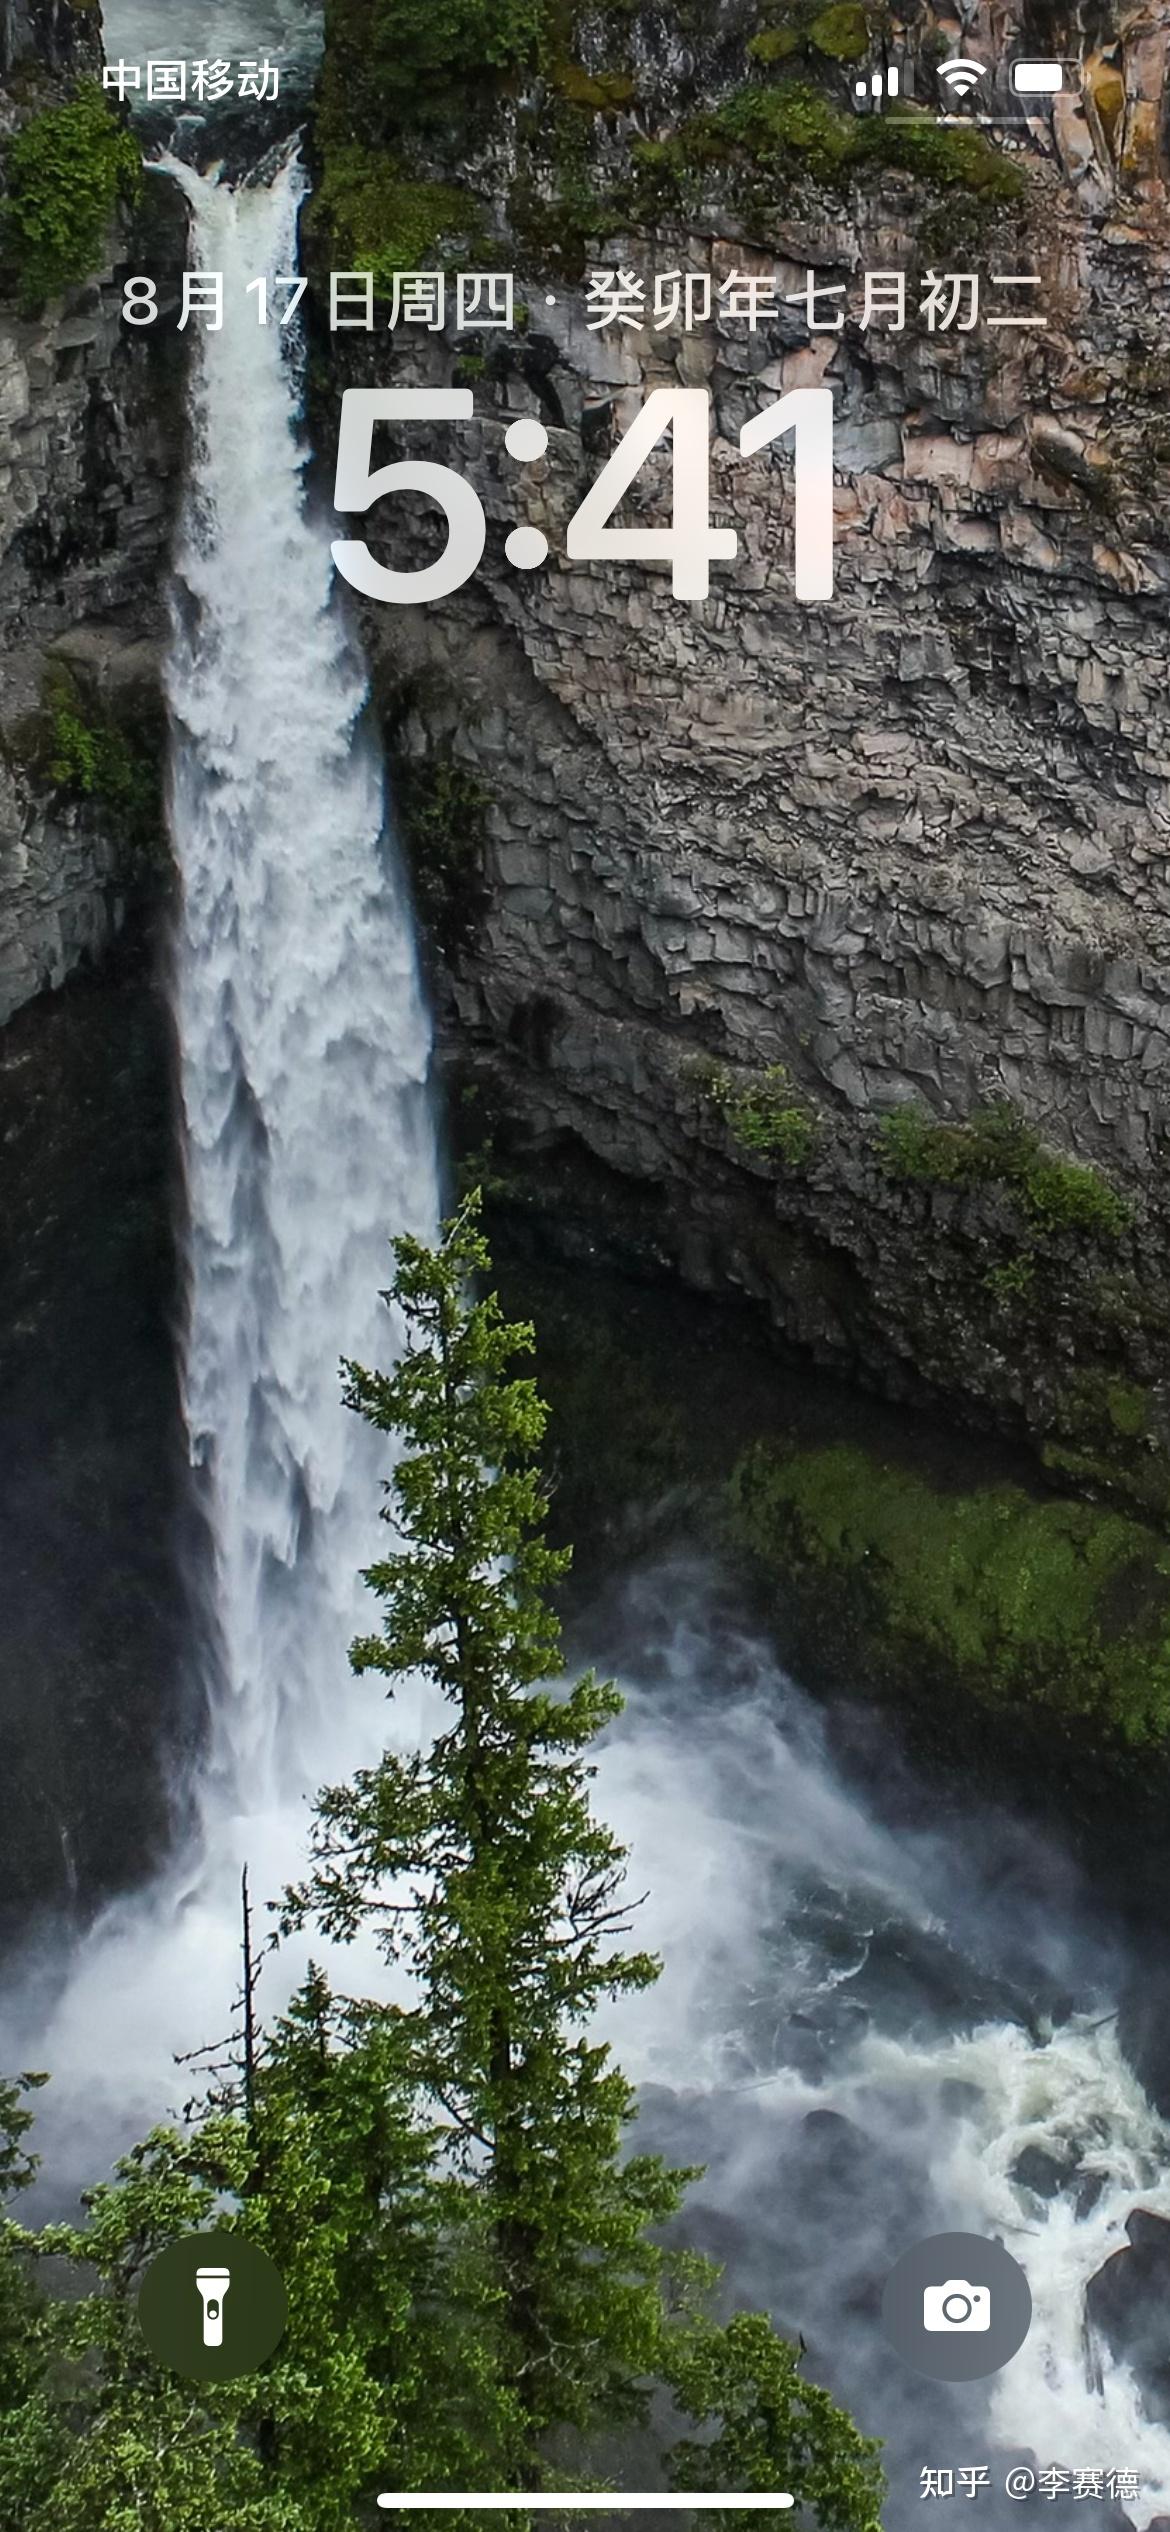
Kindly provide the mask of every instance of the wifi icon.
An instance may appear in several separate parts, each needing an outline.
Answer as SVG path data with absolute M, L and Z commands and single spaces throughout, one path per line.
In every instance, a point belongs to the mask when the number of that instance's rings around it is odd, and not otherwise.
M 953 57 L 942 62 L 938 67 L 937 76 L 957 98 L 967 97 L 985 73 L 985 66 L 971 59 L 963 57 Z

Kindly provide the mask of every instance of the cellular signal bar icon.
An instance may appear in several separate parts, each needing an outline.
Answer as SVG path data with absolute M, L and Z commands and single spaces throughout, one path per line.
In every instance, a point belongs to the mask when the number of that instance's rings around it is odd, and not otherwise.
M 886 100 L 896 98 L 900 92 L 900 71 L 896 65 L 882 70 L 875 70 L 866 77 L 859 78 L 855 83 L 855 97 L 862 102 L 868 101 L 880 106 Z

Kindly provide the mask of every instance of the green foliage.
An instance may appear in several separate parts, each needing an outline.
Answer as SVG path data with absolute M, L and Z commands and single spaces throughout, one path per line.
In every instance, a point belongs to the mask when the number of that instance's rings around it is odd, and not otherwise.
M 534 60 L 545 25 L 544 0 L 327 0 L 325 66 L 321 96 L 327 151 L 350 136 L 375 147 L 391 147 L 406 134 L 429 133 L 460 139 L 482 119 L 484 98 L 515 65 Z
M 247 2107 L 206 2105 L 189 2135 L 159 2129 L 122 2161 L 114 2181 L 90 2193 L 86 2223 L 19 2237 L 24 2256 L 69 2272 L 72 2286 L 36 2307 L 36 2370 L 17 2418 L 0 2425 L 0 2516 L 7 2532 L 186 2532 L 204 2523 L 220 2532 L 352 2532 L 354 2508 L 389 2477 L 409 2487 L 491 2470 L 494 2445 L 489 2306 L 463 2238 L 448 2222 L 451 2187 L 436 2169 L 434 2139 L 414 2114 L 396 2016 L 336 2000 L 315 1970 L 272 2034 L 261 2040 Z M 210 2224 L 254 2237 L 278 2261 L 289 2297 L 289 2323 L 276 2355 L 257 2376 L 218 2388 L 182 2383 L 148 2357 L 133 2310 L 144 2267 L 164 2243 Z
M 595 74 L 585 70 L 579 63 L 566 59 L 557 62 L 552 73 L 553 84 L 570 103 L 594 112 L 614 113 L 625 109 L 632 103 L 635 93 L 635 83 L 629 72 L 605 70 Z
M 462 183 L 436 181 L 432 167 L 436 155 L 457 167 L 482 137 L 485 116 L 510 71 L 535 58 L 545 21 L 545 0 L 327 0 L 325 53 L 317 105 L 315 137 L 322 171 L 309 217 L 314 234 L 325 237 L 328 252 L 358 270 L 373 270 L 379 291 L 387 295 L 395 273 L 432 263 L 445 240 L 458 240 L 471 261 L 483 250 L 483 214 Z
M 831 0 L 831 5 L 820 10 L 813 20 L 809 30 L 809 42 L 815 50 L 831 60 L 850 64 L 860 59 L 867 51 L 870 39 L 866 10 L 854 0 Z
M 790 1565 L 835 1577 L 855 1590 L 870 1623 L 893 1647 L 927 1657 L 979 1698 L 1033 1701 L 1067 1717 L 1094 1716 L 1120 1739 L 1137 1744 L 1160 1741 L 1170 1727 L 1170 1551 L 1161 1535 L 1109 1509 L 1031 1497 L 1015 1486 L 999 1485 L 954 1495 L 937 1493 L 917 1477 L 844 1447 L 782 1457 L 759 1444 L 740 1461 L 729 1488 L 733 1535 L 769 1567 Z
M 668 139 L 633 144 L 627 210 L 646 220 L 694 207 L 717 168 L 727 199 L 759 212 L 804 179 L 840 193 L 875 165 L 902 167 L 936 195 L 955 197 L 969 222 L 1022 198 L 1025 185 L 1019 171 L 975 132 L 945 130 L 925 115 L 857 116 L 845 113 L 805 78 L 783 77 L 771 84 L 755 80 L 735 91 L 717 109 L 691 117 Z M 818 15 L 803 13 L 754 37 L 748 49 L 761 64 L 774 64 L 793 54 L 850 43 L 852 11 L 833 8 Z
M 940 127 L 928 116 L 852 116 L 839 111 L 818 90 L 798 80 L 784 80 L 774 86 L 750 85 L 738 91 L 706 121 L 708 131 L 734 146 L 758 172 L 776 179 L 797 170 L 836 187 L 873 164 L 903 168 L 933 190 L 959 189 L 980 199 L 1005 204 L 1021 199 L 1024 188 L 1022 174 L 987 143 L 982 134 Z M 851 12 L 832 9 L 813 23 L 808 40 L 814 42 L 816 28 Z
M 877 1135 L 879 1160 L 892 1177 L 939 1185 L 1007 1188 L 1033 1230 L 1045 1235 L 1073 1229 L 1105 1239 L 1118 1239 L 1133 1221 L 1133 1206 L 1092 1167 L 1050 1153 L 1009 1103 L 1000 1103 L 981 1111 L 965 1124 L 941 1123 L 926 1110 L 908 1103 L 882 1118 Z
M 623 113 L 638 103 L 637 71 L 630 63 L 626 3 L 601 11 L 602 58 L 590 43 L 587 66 L 579 57 L 574 16 L 554 0 L 330 0 L 316 130 L 323 175 L 312 217 L 359 267 L 391 272 L 432 255 L 444 232 L 465 230 L 474 218 L 467 196 L 434 181 L 436 165 L 459 176 L 497 104 L 519 97 L 512 135 L 515 165 L 506 214 L 511 235 L 538 268 L 579 274 L 588 241 L 622 227 L 692 215 L 713 188 L 742 216 L 762 216 L 804 181 L 844 193 L 875 165 L 903 168 L 938 200 L 930 217 L 967 231 L 1024 196 L 1019 170 L 974 131 L 942 129 L 933 116 L 857 117 L 841 110 L 815 82 L 861 59 L 885 13 L 858 0 L 773 0 L 746 48 L 747 63 L 765 74 L 792 64 L 810 77 L 752 77 L 714 107 L 689 114 L 675 130 L 631 138 L 620 173 L 597 150 L 597 117 Z M 678 29 L 688 44 L 711 31 L 684 12 Z
M 748 56 L 766 67 L 790 57 L 802 49 L 802 37 L 797 27 L 786 25 L 765 28 L 748 41 L 747 48 Z
M 131 731 L 87 701 L 72 674 L 58 662 L 46 674 L 39 708 L 8 729 L 3 740 L 4 752 L 33 785 L 57 789 L 72 801 L 87 803 L 99 812 L 120 846 L 124 867 L 130 873 L 169 866 L 161 783 L 162 731 L 142 726 Z
M 868 11 L 855 0 L 830 0 L 830 6 L 818 6 L 818 0 L 795 0 L 795 5 L 768 11 L 771 21 L 747 45 L 748 56 L 766 66 L 800 52 L 813 53 L 836 62 L 853 62 L 865 55 L 871 40 Z
M 95 83 L 85 82 L 71 101 L 36 115 L 13 134 L 5 146 L 3 164 L 7 192 L 0 206 L 0 256 L 14 269 L 23 300 L 32 307 L 83 280 L 103 265 L 108 230 L 120 203 L 136 201 L 142 180 L 138 149 Z
M 479 216 L 471 197 L 458 187 L 410 178 L 393 157 L 353 141 L 331 145 L 314 207 L 314 222 L 324 227 L 350 270 L 373 272 L 376 292 L 388 298 L 396 272 L 421 269 L 433 262 L 443 239 L 478 234 Z
M 1052 1156 L 1035 1155 L 1018 1183 L 1027 1214 L 1040 1230 L 1051 1233 L 1068 1228 L 1111 1239 L 1118 1238 L 1133 1221 L 1133 1205 L 1088 1166 Z
M 25 2095 L 41 2088 L 47 2079 L 42 2074 L 24 2073 L 13 2082 L 0 2077 L 0 2202 L 6 2202 L 19 2191 L 31 2185 L 37 2166 L 25 2142 L 34 2124 L 34 2112 L 26 2106 Z
M 1118 1434 L 1130 1439 L 1135 1439 L 1147 1430 L 1149 1419 L 1149 1396 L 1144 1389 L 1133 1384 L 1115 1381 L 1108 1384 L 1106 1391 L 1106 1407 L 1110 1422 Z
M 24 2097 L 44 2083 L 45 2077 L 26 2073 L 13 2083 L 0 2079 L 0 2498 L 4 2488 L 7 2453 L 28 2443 L 28 2421 L 20 2427 L 17 2409 L 36 2398 L 42 2369 L 40 2301 L 22 2251 L 22 2237 L 3 2209 L 34 2180 L 36 2165 L 26 2143 L 34 2119 Z
M 813 1111 L 795 1094 L 789 1070 L 782 1064 L 775 1064 L 746 1085 L 718 1067 L 709 1078 L 708 1094 L 721 1113 L 735 1141 L 746 1151 L 797 1169 L 807 1164 L 817 1141 L 818 1123 Z
M 1025 175 L 978 131 L 942 125 L 926 114 L 915 115 L 904 109 L 900 114 L 856 118 L 853 161 L 859 168 L 871 163 L 902 169 L 930 188 L 941 191 L 962 190 L 983 207 L 1008 207 L 1023 201 L 1026 191 Z
M 709 2433 L 702 2442 L 684 2441 L 672 2458 L 671 2479 L 678 2489 L 731 2488 L 747 2493 L 777 2486 L 782 2466 L 823 2532 L 880 2532 L 881 2481 L 874 2443 L 862 2437 L 824 2391 L 804 2380 L 797 2349 L 776 2335 L 763 2315 L 742 2313 L 721 2329 L 702 2321 L 682 2335 L 670 2359 L 669 2381 L 682 2410 Z M 751 2518 L 778 2532 L 793 2518 L 765 2513 Z
M 1081 1489 L 1125 1499 L 1159 1521 L 1170 1511 L 1170 1456 L 1164 1403 L 1156 1390 L 1121 1376 L 1106 1362 L 1068 1369 L 1059 1389 L 1059 1428 L 1042 1444 L 1043 1465 Z
M 1021 1254 L 1000 1263 L 988 1270 L 984 1279 L 987 1288 L 997 1300 L 1008 1307 L 1014 1302 L 1026 1302 L 1031 1296 L 1035 1279 L 1035 1259 L 1029 1254 Z
M 90 800 L 123 821 L 136 843 L 157 833 L 161 815 L 158 770 L 144 751 L 135 748 L 117 725 L 107 720 L 88 722 L 67 707 L 57 706 L 52 715 L 48 772 L 52 782 L 76 796 Z
M 471 1197 L 448 1225 L 438 1253 L 409 1238 L 397 1241 L 393 1299 L 406 1329 L 406 1349 L 390 1375 L 346 1365 L 348 1403 L 403 1451 L 386 1486 L 390 1551 L 365 1577 L 382 1608 L 382 1629 L 352 1646 L 354 1669 L 390 1681 L 421 1673 L 441 1694 L 448 1720 L 429 1750 L 385 1753 L 378 1765 L 319 1798 L 309 1879 L 285 1900 L 288 1924 L 312 1920 L 337 1941 L 372 1931 L 387 1958 L 410 1969 L 414 2004 L 395 2018 L 414 2087 L 460 2189 L 496 2300 L 491 2379 L 504 2397 L 488 2485 L 532 2486 L 547 2435 L 646 2418 L 653 2385 L 671 2376 L 678 2329 L 668 2293 L 673 2264 L 650 2238 L 677 2207 L 685 2175 L 620 2147 L 634 2108 L 631 2086 L 589 2029 L 598 2001 L 652 1983 L 658 1963 L 625 1947 L 624 1850 L 590 1810 L 591 1743 L 621 1708 L 615 1689 L 588 1676 L 563 1685 L 559 1630 L 549 1599 L 569 1560 L 542 1538 L 546 1501 L 536 1464 L 547 1413 L 531 1379 L 514 1377 L 513 1363 L 533 1349 L 532 1329 L 505 1322 L 494 1296 L 472 1297 L 490 1262 Z M 830 2403 L 810 2393 L 798 2410 L 810 2422 L 807 2447 L 766 2418 L 775 2478 L 806 2462 L 827 2490 L 863 2454 L 876 2487 L 873 2455 Z M 743 2389 L 743 2364 L 728 2358 L 728 2380 Z M 685 2268 L 675 2279 L 691 2327 Z
M 797 166 L 810 175 L 831 182 L 850 164 L 855 153 L 855 127 L 861 129 L 860 118 L 847 118 L 813 87 L 793 79 L 774 86 L 750 85 L 734 93 L 707 121 L 710 133 L 740 152 L 758 169 L 776 175 Z
M 518 167 L 507 205 L 508 227 L 539 269 L 578 275 L 584 266 L 586 241 L 602 233 L 613 219 L 613 204 L 600 192 L 594 155 L 594 109 L 583 108 L 555 90 L 537 105 L 524 105 L 517 116 Z
M 973 1129 L 938 1122 L 927 1109 L 906 1102 L 882 1118 L 877 1131 L 880 1162 L 895 1177 L 949 1185 L 976 1174 L 966 1156 L 976 1148 L 969 1138 Z

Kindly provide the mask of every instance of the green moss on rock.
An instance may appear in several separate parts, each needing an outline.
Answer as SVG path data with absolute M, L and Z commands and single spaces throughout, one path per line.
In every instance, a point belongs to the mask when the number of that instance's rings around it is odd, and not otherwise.
M 552 84 L 570 103 L 593 112 L 613 113 L 626 109 L 632 102 L 636 92 L 634 79 L 629 72 L 607 70 L 596 73 L 589 72 L 578 63 L 568 59 L 557 63 L 552 75 Z
M 496 113 L 515 160 L 507 220 L 514 241 L 539 269 L 579 276 L 590 239 L 692 214 L 717 197 L 742 218 L 764 218 L 804 183 L 844 194 L 873 167 L 903 167 L 934 200 L 922 213 L 976 229 L 985 213 L 1022 197 L 1021 172 L 975 132 L 943 130 L 930 115 L 856 116 L 842 110 L 820 83 L 840 92 L 846 67 L 863 57 L 885 14 L 856 0 L 765 0 L 764 21 L 740 47 L 745 80 L 717 105 L 688 112 L 680 94 L 677 122 L 615 148 L 614 118 L 640 108 L 640 120 L 656 113 L 632 58 L 627 0 L 580 13 L 566 0 L 327 0 L 325 60 L 318 97 L 316 141 L 322 176 L 312 217 L 362 269 L 376 262 L 385 275 L 429 253 L 442 230 L 465 230 L 469 212 L 435 200 L 481 151 Z M 663 22 L 696 57 L 720 35 L 716 11 L 680 1 Z M 598 117 L 609 121 L 608 144 L 599 147 Z
M 1057 1418 L 1041 1452 L 1045 1467 L 1072 1484 L 1129 1502 L 1158 1520 L 1170 1516 L 1170 1426 L 1164 1393 L 1101 1362 L 1069 1369 L 1060 1385 Z
M 790 58 L 802 49 L 804 39 L 797 27 L 789 25 L 766 28 L 750 39 L 746 48 L 749 57 L 765 66 Z
M 830 0 L 830 6 L 818 6 L 818 0 L 792 0 L 792 5 L 768 9 L 769 23 L 750 39 L 746 49 L 750 58 L 767 65 L 803 51 L 840 63 L 859 61 L 869 49 L 871 38 L 869 15 L 858 0 Z
M 853 0 L 833 0 L 833 4 L 819 11 L 809 28 L 809 41 L 813 48 L 827 58 L 837 62 L 852 63 L 861 59 L 869 48 L 870 36 L 866 11 Z
M 872 169 L 900 168 L 915 178 L 927 194 L 950 205 L 950 217 L 965 231 L 976 231 L 991 216 L 1024 199 L 1025 179 L 980 133 L 942 129 L 927 115 L 857 116 L 844 112 L 808 78 L 784 75 L 774 81 L 754 80 L 734 91 L 718 108 L 689 117 L 669 138 L 636 143 L 631 150 L 631 183 L 623 209 L 634 220 L 686 214 L 710 191 L 714 176 L 729 206 L 760 215 L 805 182 L 842 194 Z M 803 29 L 798 25 L 764 30 L 749 46 L 758 61 L 771 64 L 802 47 L 807 59 L 815 26 L 838 16 L 834 9 Z
M 1037 1499 L 1005 1483 L 959 1494 L 941 1494 L 916 1476 L 847 1446 L 785 1455 L 762 1443 L 744 1454 L 729 1484 L 730 1522 L 733 1538 L 773 1575 L 810 1575 L 850 1595 L 877 1664 L 885 1657 L 925 1663 L 939 1691 L 955 1683 L 979 1701 L 1032 1706 L 1065 1721 L 1089 1721 L 1109 1738 L 1130 1745 L 1162 1742 L 1170 1731 L 1170 1545 L 1158 1532 L 1117 1512 L 1086 1504 Z
M 860 117 L 856 120 L 855 162 L 904 170 L 932 189 L 944 191 L 961 190 L 984 208 L 1016 206 L 1024 199 L 1027 183 L 1021 170 L 990 144 L 981 132 L 937 123 L 931 116 L 903 111 L 896 115 Z
M 313 223 L 323 226 L 350 269 L 372 272 L 376 291 L 389 296 L 396 272 L 422 269 L 434 261 L 444 240 L 479 234 L 480 216 L 471 196 L 457 187 L 410 178 L 393 158 L 352 141 L 330 151 L 313 211 Z
M 9 138 L 2 153 L 6 195 L 0 206 L 0 256 L 27 306 L 35 307 L 99 271 L 105 261 L 108 232 L 119 206 L 137 201 L 143 176 L 138 148 L 96 84 L 87 80 L 70 100 L 32 117 Z
M 878 1157 L 890 1175 L 914 1182 L 958 1187 L 1001 1186 L 1008 1191 L 1031 1227 L 1042 1235 L 1074 1230 L 1110 1240 L 1120 1237 L 1133 1220 L 1133 1206 L 1095 1168 L 1049 1151 L 1009 1103 L 1001 1102 L 978 1112 L 968 1123 L 938 1121 L 928 1110 L 907 1103 L 882 1118 L 877 1131 Z
M 854 124 L 812 86 L 793 78 L 774 86 L 750 85 L 739 90 L 703 122 L 708 138 L 723 138 L 728 159 L 736 149 L 758 169 L 780 172 L 797 161 L 808 173 L 828 180 L 838 175 L 852 159 L 855 145 Z
M 517 119 L 518 172 L 507 203 L 508 226 L 524 252 L 540 270 L 578 277 L 584 266 L 587 241 L 605 231 L 614 217 L 613 205 L 599 192 L 594 155 L 594 111 L 554 92 L 551 99 L 523 109 Z

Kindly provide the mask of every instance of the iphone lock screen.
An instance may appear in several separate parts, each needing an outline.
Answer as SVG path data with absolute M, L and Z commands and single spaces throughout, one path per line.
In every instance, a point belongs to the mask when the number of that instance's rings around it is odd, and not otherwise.
M 249 0 L 0 0 L 0 2525 L 4 2532 L 331 2532 L 750 2518 L 820 2532 L 1170 2530 L 1170 89 L 1170 8 L 1134 0 Z

